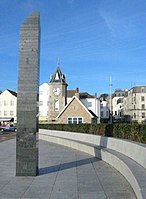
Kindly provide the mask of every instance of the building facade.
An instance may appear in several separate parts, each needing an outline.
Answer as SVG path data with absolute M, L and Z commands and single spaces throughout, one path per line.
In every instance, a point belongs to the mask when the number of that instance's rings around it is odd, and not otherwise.
M 47 83 L 43 83 L 43 84 L 39 86 L 39 122 L 48 122 L 48 107 L 49 91 L 49 85 Z
M 79 99 L 77 96 L 73 96 L 71 100 L 64 108 L 57 117 L 58 118 L 58 122 L 61 123 L 66 124 L 64 123 L 73 124 L 90 123 L 97 123 L 97 116 L 91 111 L 87 109 L 84 105 Z
M 124 113 L 123 110 L 123 103 L 124 97 L 120 96 L 122 97 L 113 97 L 112 102 L 112 110 L 113 116 L 115 120 L 121 119 Z
M 103 122 L 108 122 L 109 120 L 109 112 L 110 114 L 109 109 L 109 101 L 103 100 L 101 100 L 100 103 L 100 121 Z
M 65 75 L 63 74 L 62 73 L 59 66 L 58 66 L 55 72 L 51 77 L 49 84 L 49 88 L 48 105 L 48 122 L 51 123 L 57 123 L 58 121 L 57 117 L 58 115 L 65 106 L 67 103 L 67 86 Z
M 51 76 L 49 84 L 48 106 L 48 122 L 51 123 L 56 123 L 64 121 L 65 123 L 69 123 L 67 119 L 62 119 L 63 115 L 66 117 L 64 113 L 59 117 L 58 117 L 66 105 L 70 104 L 71 101 L 74 96 L 79 100 L 82 105 L 83 105 L 84 109 L 89 110 L 86 112 L 85 110 L 85 113 L 87 113 L 94 118 L 96 118 L 96 121 L 100 122 L 100 100 L 95 96 L 93 96 L 87 93 L 88 92 L 80 93 L 79 94 L 79 90 L 77 87 L 76 90 L 67 90 L 67 85 L 65 76 L 61 71 L 59 66 L 58 66 L 54 74 Z M 77 118 L 77 115 L 81 118 L 79 114 L 80 114 L 79 110 L 75 109 L 76 110 L 76 114 L 75 112 L 74 115 L 67 117 Z M 82 120 L 83 123 L 88 121 L 88 123 L 91 123 L 91 117 L 90 120 Z M 67 105 L 67 110 L 69 110 L 70 109 Z M 66 113 L 67 113 L 66 109 L 65 112 Z M 84 118 L 83 114 L 82 117 L 83 118 Z M 92 121 L 94 120 L 93 118 Z
M 7 90 L 3 91 L 0 95 L 0 122 L 3 123 L 11 122 L 16 123 L 17 121 L 17 93 L 13 91 L 9 90 Z
M 146 122 L 146 86 L 136 86 L 127 91 L 127 95 L 124 99 L 124 106 L 124 115 L 125 115 L 129 116 L 131 121 L 141 123 Z

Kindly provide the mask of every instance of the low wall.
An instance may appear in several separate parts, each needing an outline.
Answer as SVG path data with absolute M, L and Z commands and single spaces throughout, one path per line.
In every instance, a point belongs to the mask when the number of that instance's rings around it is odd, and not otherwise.
M 146 145 L 131 141 L 114 138 L 101 136 L 88 134 L 78 133 L 70 132 L 58 131 L 50 130 L 40 129 L 40 137 L 41 135 L 41 134 L 53 136 L 63 138 L 79 141 L 92 144 L 110 149 L 121 153 L 132 159 L 138 163 L 146 169 Z
M 87 153 L 101 159 L 112 166 L 122 174 L 127 180 L 133 189 L 138 199 L 146 199 L 146 145 L 137 143 L 135 142 L 108 137 L 94 135 L 88 134 L 68 132 L 60 131 L 48 130 L 40 129 L 39 133 L 39 137 L 40 139 L 59 144 Z

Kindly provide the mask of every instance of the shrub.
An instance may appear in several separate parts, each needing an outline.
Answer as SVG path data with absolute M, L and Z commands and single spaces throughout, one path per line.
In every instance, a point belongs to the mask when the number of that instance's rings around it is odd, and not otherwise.
M 46 129 L 55 130 L 66 131 L 83 133 L 87 133 L 96 135 L 109 136 L 124 139 L 132 140 L 138 142 L 140 142 L 146 144 L 146 124 L 132 124 L 126 123 L 110 124 L 106 124 L 100 123 L 102 124 L 39 124 L 39 128 Z

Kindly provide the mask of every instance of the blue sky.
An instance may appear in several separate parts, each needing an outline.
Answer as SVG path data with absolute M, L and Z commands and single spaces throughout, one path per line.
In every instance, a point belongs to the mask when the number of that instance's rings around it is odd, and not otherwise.
M 113 91 L 118 88 L 125 89 L 135 85 L 146 85 L 146 0 L 0 0 L 0 56 L 0 90 L 10 89 L 17 91 L 18 57 L 19 35 L 19 30 L 20 26 L 31 13 L 39 10 L 41 18 L 41 42 L 40 65 L 40 84 L 49 81 L 51 75 L 56 69 L 58 57 L 60 60 L 60 65 L 62 72 L 66 74 L 68 86 L 68 89 L 74 89 L 79 86 L 80 92 L 86 91 L 92 94 L 97 93 L 98 95 L 102 93 L 109 93 L 109 82 L 110 76 L 112 77 Z

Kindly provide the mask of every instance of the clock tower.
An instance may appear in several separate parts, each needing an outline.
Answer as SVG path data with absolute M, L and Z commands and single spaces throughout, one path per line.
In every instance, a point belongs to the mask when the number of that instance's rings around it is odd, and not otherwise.
M 54 74 L 51 76 L 49 84 L 49 91 L 48 108 L 49 106 L 48 115 L 48 119 L 49 123 L 57 123 L 57 119 L 56 118 L 58 114 L 59 114 L 66 104 L 67 102 L 67 86 L 65 75 L 63 74 L 62 73 L 59 66 L 58 66 Z

